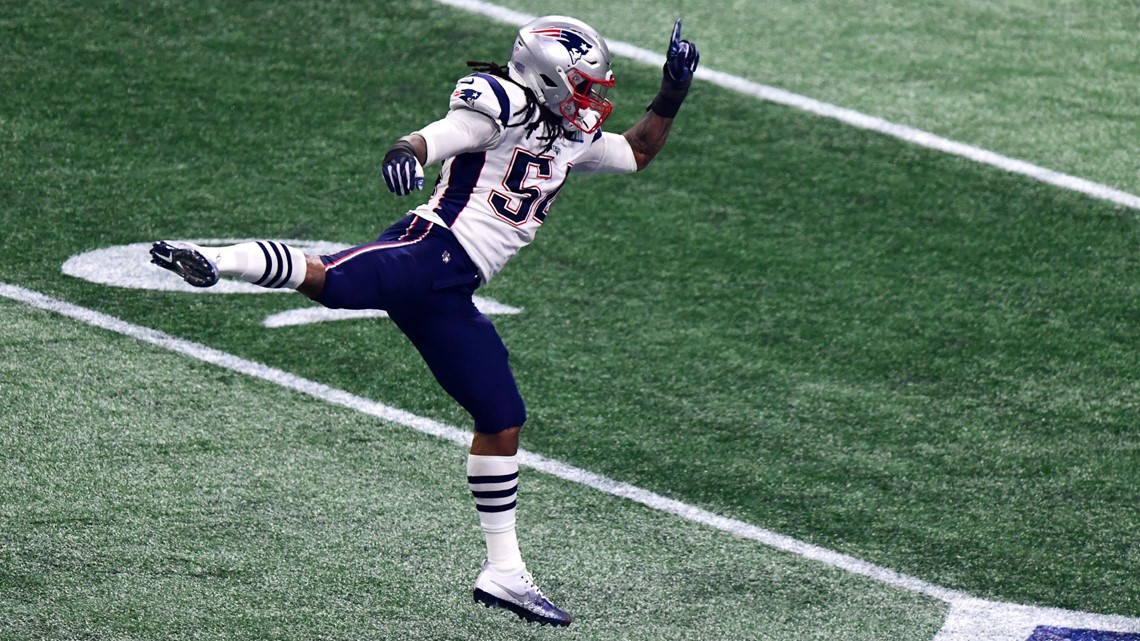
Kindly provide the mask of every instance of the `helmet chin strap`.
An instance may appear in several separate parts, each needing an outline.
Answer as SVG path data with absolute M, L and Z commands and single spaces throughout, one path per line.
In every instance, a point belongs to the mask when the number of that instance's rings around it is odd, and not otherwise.
M 584 110 L 580 109 L 578 111 L 578 117 L 583 131 L 589 131 L 595 128 L 600 118 L 599 114 L 595 111 L 591 109 Z M 577 125 L 571 125 L 573 126 L 578 127 Z

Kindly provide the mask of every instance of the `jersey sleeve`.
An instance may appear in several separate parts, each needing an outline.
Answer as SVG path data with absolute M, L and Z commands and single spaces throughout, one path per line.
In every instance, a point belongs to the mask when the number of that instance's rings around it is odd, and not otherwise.
M 475 73 L 460 79 L 449 99 L 449 111 L 446 117 L 430 124 L 415 132 L 425 139 L 427 147 L 426 166 L 460 154 L 492 148 L 499 142 L 512 113 L 509 95 L 499 78 L 484 73 Z
M 599 132 L 595 137 L 589 147 L 574 163 L 574 172 L 597 173 L 632 173 L 637 171 L 637 166 L 633 151 L 625 137 L 619 134 L 607 132 Z
M 460 79 L 457 83 L 450 100 L 449 106 L 450 110 L 463 109 L 470 109 L 488 116 L 499 123 L 500 128 L 506 127 L 511 117 L 511 108 L 509 96 L 500 79 L 486 73 L 475 73 Z
M 482 151 L 496 146 L 502 138 L 502 127 L 483 113 L 464 108 L 458 108 L 448 112 L 445 118 L 432 123 L 413 133 L 420 135 L 425 141 L 427 154 L 425 167 L 464 153 Z

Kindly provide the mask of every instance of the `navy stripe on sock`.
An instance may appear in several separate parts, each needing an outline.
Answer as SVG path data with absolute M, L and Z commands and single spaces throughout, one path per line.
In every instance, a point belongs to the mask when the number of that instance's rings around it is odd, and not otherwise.
M 491 491 L 476 491 L 472 490 L 472 495 L 477 499 L 493 499 L 504 498 L 518 494 L 517 493 L 517 486 L 508 489 Z
M 255 285 L 262 285 L 268 279 L 271 272 L 273 262 L 268 250 L 261 241 L 256 241 L 256 243 L 263 252 L 266 263 L 266 268 L 261 278 L 254 282 Z
M 282 250 L 277 243 L 271 242 L 266 242 L 273 251 L 276 258 L 276 269 L 274 275 L 266 284 L 267 287 L 275 288 L 280 287 L 280 279 L 284 265 L 281 254 Z
M 513 501 L 508 504 L 500 505 L 484 505 L 476 503 L 476 507 L 478 511 L 491 513 L 504 512 L 516 508 L 517 502 Z
M 506 482 L 517 479 L 519 475 L 517 471 L 510 474 L 497 476 L 468 476 L 467 479 L 469 484 L 477 484 L 500 483 Z
M 276 286 L 277 288 L 281 288 L 291 279 L 293 270 L 292 254 L 286 246 L 282 245 L 281 249 L 285 259 L 284 264 L 284 273 L 282 278 Z

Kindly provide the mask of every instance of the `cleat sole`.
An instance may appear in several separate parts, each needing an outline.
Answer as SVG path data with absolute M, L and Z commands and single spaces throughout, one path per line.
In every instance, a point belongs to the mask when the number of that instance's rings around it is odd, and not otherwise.
M 521 619 L 526 621 L 554 627 L 568 627 L 571 621 L 561 621 L 542 616 L 528 610 L 508 601 L 499 598 L 480 589 L 474 589 L 474 600 L 487 608 L 496 608 L 505 609 L 513 613 Z
M 164 241 L 160 241 L 153 244 L 150 253 L 152 263 L 177 274 L 190 285 L 197 287 L 210 287 L 218 282 L 219 274 L 211 262 L 197 250 L 178 246 Z

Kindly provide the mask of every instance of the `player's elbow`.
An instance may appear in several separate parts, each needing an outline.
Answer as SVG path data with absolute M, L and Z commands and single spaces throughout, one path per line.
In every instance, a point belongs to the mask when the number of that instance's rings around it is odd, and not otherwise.
M 649 153 L 639 152 L 635 150 L 633 154 L 635 162 L 636 170 L 639 172 L 645 169 L 652 161 L 655 157 L 657 153 Z
M 638 172 L 648 166 L 663 148 L 669 132 L 668 123 L 662 124 L 665 120 L 650 114 L 636 125 L 624 134 L 632 152 Z
M 629 144 L 629 153 L 632 158 L 632 163 L 634 170 L 639 172 L 646 168 L 653 161 L 661 147 L 643 144 L 645 142 L 629 132 L 624 136 Z

